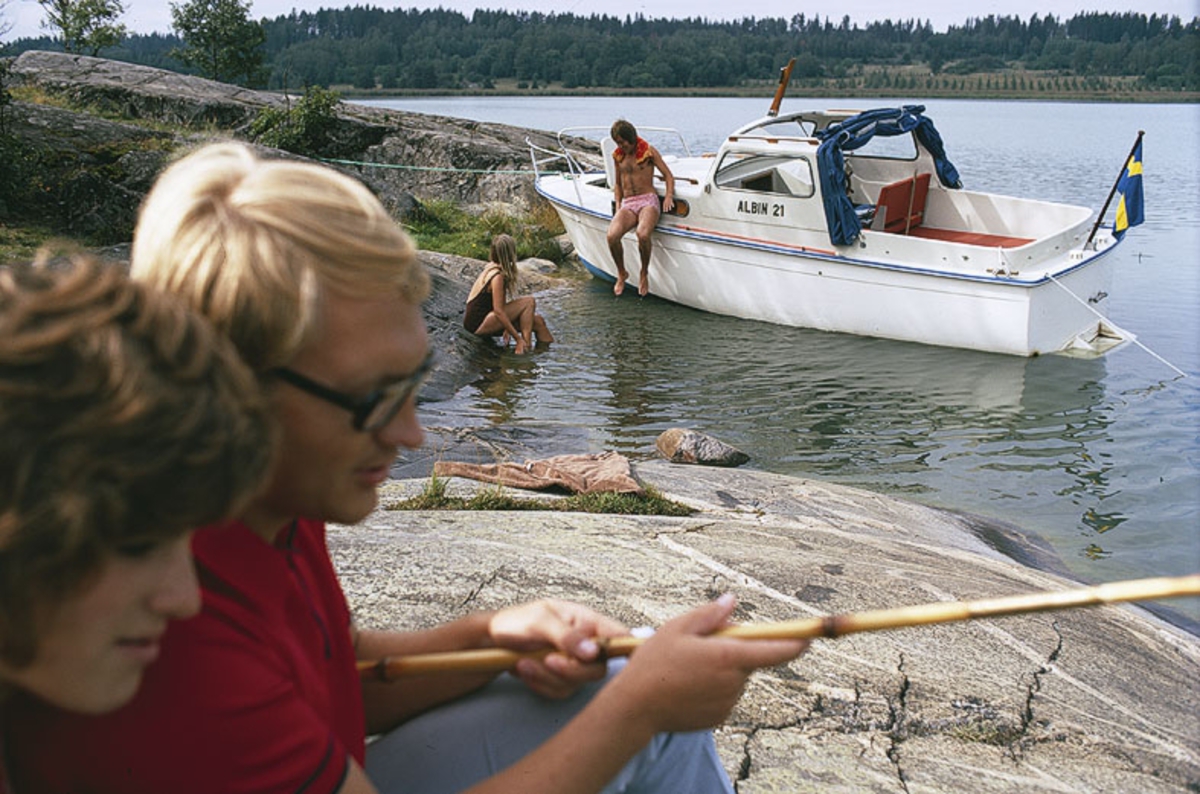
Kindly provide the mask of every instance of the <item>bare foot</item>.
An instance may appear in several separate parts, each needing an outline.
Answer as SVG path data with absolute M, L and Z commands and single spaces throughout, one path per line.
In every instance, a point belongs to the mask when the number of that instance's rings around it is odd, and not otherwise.
M 645 270 L 641 274 L 639 282 L 639 296 L 644 297 L 649 293 L 648 273 Z
M 613 291 L 616 296 L 620 296 L 623 292 L 628 275 L 626 271 L 620 270 L 618 273 L 617 279 Z

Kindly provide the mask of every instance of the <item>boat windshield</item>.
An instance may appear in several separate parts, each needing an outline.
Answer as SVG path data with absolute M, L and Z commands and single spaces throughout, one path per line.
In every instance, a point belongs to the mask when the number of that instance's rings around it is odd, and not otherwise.
M 763 123 L 748 133 L 753 136 L 770 137 L 796 137 L 803 138 L 812 137 L 817 126 L 813 121 L 795 117 L 788 117 Z
M 858 213 L 846 190 L 846 157 L 879 139 L 896 138 L 912 140 L 914 136 L 930 155 L 940 184 L 954 190 L 962 187 L 958 172 L 947 158 L 942 140 L 931 120 L 923 115 L 925 108 L 920 105 L 910 105 L 899 108 L 882 108 L 863 112 L 817 131 L 816 135 L 821 141 L 817 153 L 818 170 L 831 242 L 835 245 L 850 245 L 858 236 L 862 228 Z
M 912 135 L 903 135 L 891 137 L 876 136 L 856 150 L 844 152 L 847 159 L 862 158 L 870 158 L 904 160 L 915 160 L 918 154 L 916 143 Z

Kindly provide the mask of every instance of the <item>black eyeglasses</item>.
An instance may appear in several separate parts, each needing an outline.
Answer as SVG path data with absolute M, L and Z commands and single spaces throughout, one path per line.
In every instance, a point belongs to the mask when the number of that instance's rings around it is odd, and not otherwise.
M 431 370 L 434 356 L 431 350 L 419 367 L 409 375 L 360 398 L 350 396 L 312 380 L 288 368 L 276 368 L 270 372 L 278 378 L 310 394 L 349 411 L 353 417 L 353 426 L 357 431 L 372 432 L 389 423 L 424 383 Z

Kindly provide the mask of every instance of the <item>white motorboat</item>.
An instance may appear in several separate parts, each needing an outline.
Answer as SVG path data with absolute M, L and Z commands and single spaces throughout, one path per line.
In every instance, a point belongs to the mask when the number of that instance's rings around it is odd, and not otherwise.
M 677 134 L 681 155 L 664 157 L 675 178 L 676 209 L 661 216 L 654 238 L 648 286 L 650 294 L 704 311 L 779 324 L 1024 356 L 1056 352 L 1103 353 L 1131 336 L 1104 318 L 1099 310 L 1110 288 L 1111 254 L 1119 240 L 1095 223 L 1090 208 L 965 190 L 922 106 L 857 111 L 831 110 L 776 114 L 780 93 L 771 113 L 734 131 L 714 154 L 692 155 L 676 131 L 646 128 L 641 134 Z M 571 144 L 588 127 L 561 130 L 558 151 L 531 145 L 538 193 L 555 207 L 583 264 L 596 275 L 615 280 L 616 271 L 605 236 L 613 214 L 614 144 L 603 129 L 600 161 Z M 632 232 L 622 242 L 631 286 L 639 283 L 639 260 Z

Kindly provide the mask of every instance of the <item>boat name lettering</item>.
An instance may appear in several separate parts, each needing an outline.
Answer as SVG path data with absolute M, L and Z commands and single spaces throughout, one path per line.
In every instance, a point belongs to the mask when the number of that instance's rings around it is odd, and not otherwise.
M 740 213 L 755 215 L 768 215 L 774 217 L 784 217 L 784 205 L 780 204 L 757 201 L 750 201 L 742 199 L 738 201 L 737 210 Z

